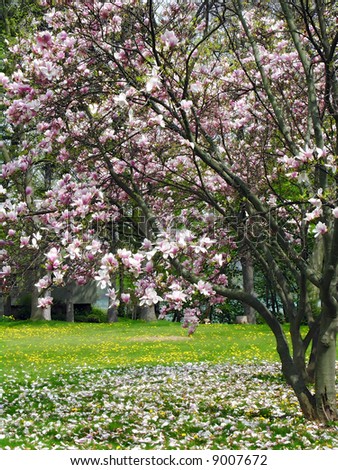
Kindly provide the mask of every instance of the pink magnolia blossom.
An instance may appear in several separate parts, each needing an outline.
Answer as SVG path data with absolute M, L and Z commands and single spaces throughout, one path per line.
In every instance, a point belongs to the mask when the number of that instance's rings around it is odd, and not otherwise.
M 213 263 L 214 262 L 220 266 L 222 266 L 224 264 L 223 255 L 221 254 L 216 254 L 212 259 Z
M 146 83 L 146 84 L 145 88 L 148 93 L 150 93 L 161 88 L 161 82 L 160 77 L 159 77 L 157 68 L 153 68 L 152 72 Z
M 48 271 L 52 271 L 60 266 L 61 262 L 60 257 L 60 251 L 55 247 L 54 247 L 50 249 L 50 251 L 46 254 L 47 260 L 46 268 Z
M 177 289 L 175 291 L 174 289 L 171 293 L 167 293 L 165 296 L 165 299 L 173 302 L 181 304 L 186 301 L 188 295 L 181 290 Z
M 117 297 L 117 293 L 115 289 L 116 288 L 109 288 L 108 291 L 106 295 L 109 297 L 110 301 L 109 308 L 116 308 L 118 307 L 120 303 L 118 298 Z
M 177 254 L 179 250 L 177 245 L 174 243 L 167 240 L 162 240 L 161 242 L 160 240 L 158 247 L 160 252 L 161 251 L 162 253 L 164 258 L 166 259 L 169 257 L 174 258 L 176 254 Z
M 190 100 L 182 100 L 180 104 L 181 104 L 181 108 L 185 111 L 189 111 L 193 105 L 193 102 Z
M 318 222 L 316 226 L 313 231 L 315 235 L 314 234 L 315 238 L 316 238 L 321 235 L 325 235 L 323 234 L 327 233 L 328 229 L 325 223 L 321 222 Z
M 38 308 L 40 308 L 44 309 L 53 304 L 53 298 L 51 296 L 47 296 L 38 299 L 38 305 L 37 303 Z
M 148 123 L 150 126 L 155 125 L 157 125 L 163 128 L 165 128 L 165 122 L 164 118 L 162 114 L 158 115 L 149 119 Z
M 40 232 L 36 232 L 38 233 L 33 234 L 32 241 L 32 246 L 34 249 L 38 249 L 39 247 L 39 243 L 42 239 L 43 238 Z
M 104 267 L 108 269 L 113 270 L 117 269 L 119 264 L 118 265 L 118 261 L 115 256 L 115 255 L 109 252 L 110 253 L 105 254 L 103 258 L 102 259 L 102 267 Z
M 145 238 L 142 243 L 142 247 L 143 249 L 148 251 L 152 249 L 152 242 L 146 238 Z
M 132 256 L 132 252 L 131 251 L 124 248 L 122 249 L 118 249 L 117 252 L 117 256 L 122 260 L 126 260 Z
M 308 223 L 309 222 L 321 216 L 322 216 L 323 212 L 322 208 L 317 206 L 315 210 L 311 212 L 306 214 L 305 219 Z
M 310 198 L 309 201 L 311 204 L 318 208 L 322 206 L 322 201 L 320 199 L 316 198 Z
M 194 93 L 201 93 L 203 90 L 203 86 L 201 82 L 199 81 L 196 82 L 191 84 L 191 91 Z
M 50 278 L 49 276 L 45 276 L 39 280 L 35 285 L 38 288 L 39 292 L 40 292 L 45 289 L 49 287 L 50 283 Z
M 5 277 L 11 274 L 12 270 L 11 266 L 10 266 L 6 265 L 8 266 L 3 266 L 1 272 L 1 276 L 4 277 Z
M 74 242 L 69 244 L 66 248 L 67 254 L 66 256 L 70 258 L 72 260 L 74 260 L 81 257 L 81 253 L 80 242 L 76 240 Z
M 51 47 L 52 45 L 52 37 L 49 31 L 41 31 L 43 32 L 39 32 L 36 39 L 37 39 L 37 43 L 40 44 L 38 45 L 44 48 Z
M 215 293 L 213 289 L 211 284 L 202 280 L 199 280 L 197 284 L 194 285 L 195 287 L 202 295 L 209 296 L 213 295 Z
M 98 284 L 101 289 L 105 289 L 111 285 L 111 282 L 109 273 L 107 269 L 99 269 L 97 273 L 94 277 Z
M 150 306 L 156 304 L 164 299 L 157 294 L 157 293 L 155 289 L 151 287 L 147 287 L 149 288 L 146 288 L 144 294 L 140 299 L 140 305 L 143 306 L 143 305 Z
M 172 48 L 174 48 L 179 42 L 179 40 L 176 35 L 174 31 L 168 30 L 163 34 L 162 33 L 161 39 L 167 47 Z
M 127 97 L 125 93 L 120 93 L 118 96 L 114 97 L 114 101 L 116 105 L 122 107 L 129 106 L 129 104 L 127 100 Z
M 121 300 L 125 303 L 129 303 L 131 298 L 130 294 L 128 293 L 121 293 Z
M 148 261 L 145 266 L 145 271 L 148 275 L 149 274 L 154 270 L 154 265 L 152 261 Z
M 198 316 L 200 312 L 199 309 L 195 308 L 187 308 L 184 310 L 183 325 L 182 323 L 183 328 L 187 328 L 188 330 L 188 335 L 191 336 L 195 331 L 199 322 L 199 320 Z
M 112 3 L 108 2 L 106 2 L 100 9 L 99 13 L 101 18 L 103 19 L 107 19 L 113 11 L 114 10 L 114 6 Z
M 89 251 L 92 255 L 96 255 L 97 253 L 101 253 L 101 246 L 102 246 L 101 242 L 97 240 L 93 240 L 91 244 L 86 246 L 86 250 Z
M 338 207 L 334 207 L 336 208 L 332 209 L 332 213 L 335 218 L 338 218 Z
M 6 208 L 0 207 L 0 222 L 4 222 L 7 218 L 7 213 L 5 209 Z
M 21 236 L 20 239 L 20 248 L 24 247 L 29 245 L 30 241 L 30 237 L 28 236 Z

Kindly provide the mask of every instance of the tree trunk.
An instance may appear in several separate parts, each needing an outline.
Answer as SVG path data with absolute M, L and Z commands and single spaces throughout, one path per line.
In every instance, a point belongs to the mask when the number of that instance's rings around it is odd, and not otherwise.
M 290 327 L 290 334 L 292 343 L 293 357 L 293 361 L 296 367 L 299 374 L 301 374 L 305 382 L 308 383 L 308 379 L 306 359 L 305 355 L 306 351 L 304 346 L 304 342 L 301 336 L 300 331 L 300 326 L 297 319 L 294 319 L 291 314 L 288 316 L 291 318 Z
M 37 287 L 33 286 L 32 290 L 31 311 L 31 315 L 30 319 L 33 320 L 46 320 L 50 321 L 51 319 L 51 305 L 46 308 L 42 308 L 38 307 L 38 299 L 40 295 L 39 294 Z
M 338 417 L 337 412 L 336 388 L 335 379 L 336 353 L 336 337 L 338 326 L 338 318 L 331 318 L 323 312 L 320 328 L 317 349 L 315 369 L 315 386 L 316 406 L 318 418 L 321 422 L 335 421 Z
M 114 323 L 118 322 L 118 309 L 115 307 L 109 307 L 107 313 L 107 319 L 108 323 Z
M 308 379 L 310 383 L 314 383 L 315 381 L 315 375 L 316 361 L 318 344 L 319 336 L 319 329 L 317 328 L 313 335 L 311 349 L 310 355 L 307 368 L 307 373 Z
M 282 361 L 282 366 L 283 374 L 288 384 L 292 387 L 298 400 L 300 407 L 305 418 L 313 421 L 317 419 L 317 415 L 315 403 L 315 397 L 311 393 L 307 387 L 303 377 L 303 374 L 298 371 L 296 366 L 291 359 L 286 361 Z
M 138 309 L 139 317 L 140 319 L 148 322 L 151 321 L 156 321 L 157 319 L 155 311 L 154 305 L 150 306 L 139 306 Z
M 251 295 L 254 291 L 254 269 L 252 260 L 250 252 L 246 251 L 244 255 L 242 256 L 241 261 L 242 269 L 243 287 L 243 291 Z M 256 314 L 253 308 L 249 305 L 243 303 L 244 314 L 247 318 L 247 323 L 254 324 L 256 323 Z
M 74 322 L 74 305 L 71 299 L 66 301 L 66 321 L 69 322 Z
M 4 305 L 3 306 L 4 315 L 9 316 L 11 316 L 12 312 L 11 301 L 11 295 L 9 294 L 5 296 L 3 302 Z

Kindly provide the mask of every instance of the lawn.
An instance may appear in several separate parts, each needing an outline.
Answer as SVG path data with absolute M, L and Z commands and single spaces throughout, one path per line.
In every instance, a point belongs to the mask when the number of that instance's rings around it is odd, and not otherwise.
M 278 361 L 273 337 L 265 325 L 256 325 L 249 328 L 245 325 L 200 325 L 193 337 L 188 337 L 187 332 L 180 324 L 163 321 L 148 323 L 121 319 L 117 324 L 97 324 L 54 322 L 8 322 L 0 324 L 0 340 L 4 348 L 2 363 L 5 371 L 14 370 L 17 375 L 26 370 L 31 375 L 44 376 L 56 371 L 85 366 L 100 368 L 113 368 L 121 366 L 167 365 L 179 362 L 198 362 L 205 361 L 214 363 L 250 361 Z
M 3 383 L 3 431 L 1 447 L 19 449 L 268 449 L 315 449 L 338 448 L 338 430 L 337 426 L 325 427 L 307 422 L 302 418 L 292 392 L 283 382 L 272 336 L 266 325 L 201 325 L 190 339 L 180 325 L 164 321 L 149 323 L 122 320 L 115 324 L 70 324 L 59 322 L 0 322 L 0 335 L 2 347 Z

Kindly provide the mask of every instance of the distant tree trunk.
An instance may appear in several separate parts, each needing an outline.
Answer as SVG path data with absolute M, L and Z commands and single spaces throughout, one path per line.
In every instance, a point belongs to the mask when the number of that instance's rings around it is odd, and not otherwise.
M 150 306 L 138 306 L 137 308 L 139 316 L 140 319 L 148 322 L 157 320 L 155 309 L 154 305 Z
M 40 296 L 37 287 L 33 286 L 32 291 L 31 310 L 31 314 L 30 319 L 33 320 L 46 320 L 50 321 L 51 319 L 51 305 L 46 308 L 42 308 L 38 307 L 38 299 Z
M 3 311 L 4 315 L 9 316 L 10 316 L 12 312 L 11 303 L 11 297 L 12 296 L 8 295 L 4 297 L 3 304 Z
M 73 322 L 75 321 L 74 314 L 74 304 L 72 300 L 73 299 L 70 299 L 66 301 L 66 321 L 69 322 Z
M 65 290 L 66 294 L 65 295 L 66 315 L 66 321 L 69 322 L 74 322 L 75 320 L 74 305 L 74 285 L 71 281 L 66 287 Z
M 254 293 L 254 269 L 252 259 L 249 251 L 246 251 L 241 258 L 242 271 L 243 285 L 243 290 L 250 295 Z M 243 302 L 244 314 L 247 318 L 247 322 L 251 324 L 256 324 L 256 314 L 253 308 Z
M 118 322 L 118 309 L 115 307 L 109 307 L 107 313 L 107 319 L 108 323 L 113 323 Z

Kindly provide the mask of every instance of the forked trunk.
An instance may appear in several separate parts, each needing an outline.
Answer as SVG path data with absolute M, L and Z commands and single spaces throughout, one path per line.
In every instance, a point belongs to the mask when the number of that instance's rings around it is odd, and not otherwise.
M 303 362 L 301 357 L 294 357 L 293 360 L 282 360 L 284 377 L 293 389 L 296 395 L 305 418 L 314 421 L 319 421 L 323 423 L 332 422 L 337 420 L 337 409 L 335 379 L 336 355 L 336 333 L 338 320 L 326 317 L 322 321 L 316 350 L 315 373 L 315 394 L 311 393 L 307 385 L 308 380 L 304 371 Z
M 318 341 L 315 368 L 315 385 L 316 407 L 318 418 L 321 422 L 325 422 L 336 421 L 338 417 L 337 412 L 336 386 L 335 382 L 336 372 L 336 337 L 338 325 L 338 319 L 330 317 L 323 312 Z
M 316 405 L 315 398 L 312 394 L 308 388 L 304 379 L 304 375 L 302 370 L 298 370 L 294 363 L 291 359 L 285 363 L 285 361 L 282 361 L 282 367 L 284 376 L 287 381 L 294 391 L 299 403 L 300 407 L 305 418 L 309 420 L 313 421 L 317 419 Z

